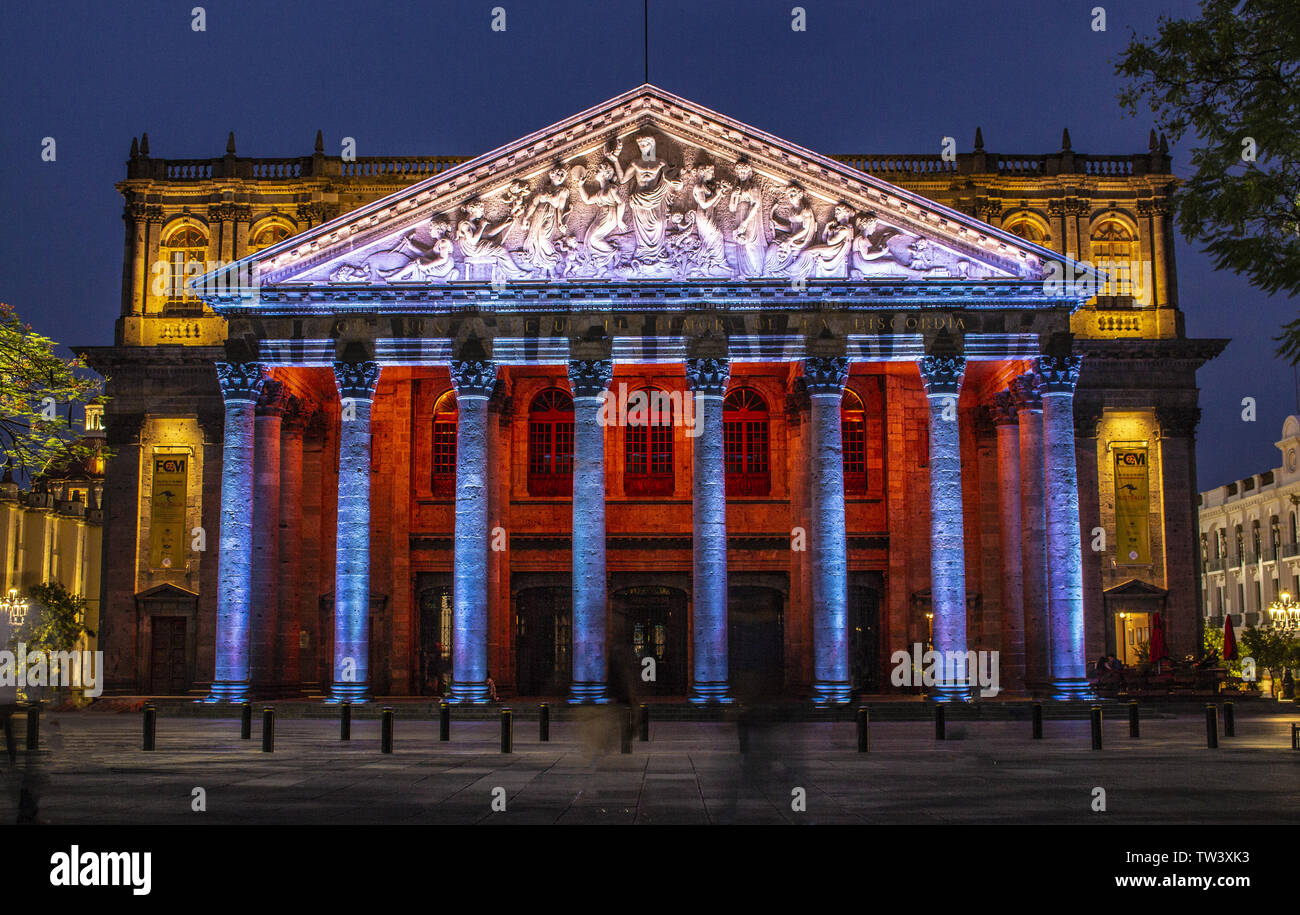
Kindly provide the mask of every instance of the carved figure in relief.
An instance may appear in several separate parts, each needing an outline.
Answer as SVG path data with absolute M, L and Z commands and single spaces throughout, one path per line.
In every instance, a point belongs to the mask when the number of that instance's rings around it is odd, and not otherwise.
M 412 264 L 418 261 L 423 251 L 411 238 L 412 232 L 399 238 L 391 249 L 370 254 L 359 264 L 343 264 L 330 274 L 330 281 L 342 283 L 375 283 L 392 281 L 396 277 L 406 273 Z
M 851 246 L 850 271 L 863 276 L 895 275 L 902 276 L 907 272 L 887 243 L 889 239 L 902 233 L 891 227 L 883 227 L 874 213 L 867 213 L 858 217 L 855 223 L 857 231 Z
M 458 280 L 459 273 L 454 260 L 454 245 L 449 237 L 450 225 L 444 219 L 432 219 L 428 227 L 433 243 L 426 251 L 420 262 L 419 268 L 424 280 Z
M 736 185 L 730 192 L 728 207 L 734 218 L 733 240 L 736 246 L 737 274 L 742 278 L 763 276 L 767 246 L 762 217 L 762 187 L 760 181 L 754 177 L 752 167 L 747 159 L 741 158 L 735 164 Z
M 606 156 L 613 167 L 620 185 L 631 182 L 628 202 L 632 211 L 636 245 L 634 266 L 643 266 L 661 263 L 666 257 L 665 247 L 667 222 L 666 207 L 670 194 L 682 186 L 681 179 L 667 162 L 656 157 L 656 143 L 653 137 L 644 134 L 636 139 L 641 156 L 624 168 L 619 159 L 622 149 L 621 140 Z
M 816 219 L 812 206 L 800 185 L 793 183 L 785 190 L 784 201 L 778 200 L 772 207 L 769 217 L 774 229 L 774 240 L 766 255 L 764 274 L 770 276 L 786 276 L 799 255 L 812 243 L 816 229 Z
M 854 232 L 851 222 L 853 212 L 847 205 L 841 204 L 834 208 L 833 217 L 821 232 L 821 243 L 806 248 L 790 266 L 789 274 L 794 277 L 835 278 L 846 278 L 849 258 Z
M 673 214 L 672 223 L 684 231 L 693 227 L 698 237 L 699 244 L 690 255 L 687 270 L 694 275 L 709 276 L 732 276 L 732 271 L 726 260 L 723 234 L 715 219 L 714 210 L 731 188 L 727 182 L 714 183 L 715 167 L 709 163 L 695 167 L 693 174 L 695 179 L 691 194 L 696 207 L 684 214 Z
M 490 265 L 495 278 L 519 278 L 527 275 L 527 271 L 520 267 L 498 239 L 513 223 L 513 219 L 506 219 L 493 226 L 485 219 L 485 208 L 481 200 L 472 200 L 464 205 L 464 218 L 457 224 L 456 237 L 466 264 Z
M 594 178 L 597 189 L 593 194 L 587 191 L 587 172 L 581 165 L 575 168 L 578 192 L 583 204 L 597 207 L 597 213 L 587 228 L 583 241 L 584 251 L 579 255 L 592 272 L 615 267 L 619 254 L 618 248 L 609 241 L 609 236 L 629 231 L 624 219 L 625 203 L 615 183 L 616 174 L 613 165 L 607 161 L 596 167 Z
M 532 266 L 537 278 L 559 278 L 565 276 L 565 255 L 576 245 L 566 225 L 570 210 L 567 168 L 558 165 L 549 172 L 549 186 L 544 185 L 532 198 L 521 221 L 525 234 L 523 250 L 526 261 Z

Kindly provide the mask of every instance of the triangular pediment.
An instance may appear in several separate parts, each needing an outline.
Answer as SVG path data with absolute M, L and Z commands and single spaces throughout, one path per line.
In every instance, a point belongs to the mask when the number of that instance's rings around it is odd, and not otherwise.
M 256 277 L 252 287 L 311 287 L 316 290 L 442 285 L 722 280 L 1015 281 L 1043 279 L 1056 254 L 962 213 L 651 86 L 646 85 L 273 246 L 225 269 Z M 198 285 L 229 288 L 216 273 Z

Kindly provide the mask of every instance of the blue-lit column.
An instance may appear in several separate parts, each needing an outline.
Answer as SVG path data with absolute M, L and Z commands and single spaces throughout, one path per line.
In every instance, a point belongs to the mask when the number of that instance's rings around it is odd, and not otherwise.
M 966 641 L 965 561 L 960 442 L 957 404 L 966 362 L 965 357 L 928 355 L 921 359 L 920 369 L 929 405 L 929 452 L 931 520 L 931 586 L 933 621 L 933 646 L 945 660 L 933 691 L 937 701 L 964 701 L 970 698 L 969 678 L 965 663 Z
M 693 676 L 691 701 L 697 703 L 730 703 L 729 680 L 727 540 L 726 500 L 722 404 L 729 376 L 729 362 L 723 358 L 702 357 L 686 359 L 686 375 L 692 394 L 697 436 L 693 440 L 692 460 L 693 536 L 692 596 L 693 610 Z
M 822 706 L 848 703 L 851 697 L 848 642 L 847 597 L 847 561 L 842 444 L 842 396 L 848 376 L 847 357 L 809 357 L 805 359 L 804 376 L 810 400 L 810 516 L 809 544 L 811 549 L 814 653 L 814 703 Z
M 250 605 L 253 526 L 254 423 L 255 406 L 268 375 L 264 366 L 258 363 L 217 363 L 216 367 L 225 405 L 216 632 L 215 675 L 209 702 L 242 701 L 248 694 L 250 674 Z
M 604 432 L 599 417 L 603 394 L 612 378 L 612 360 L 570 360 L 568 372 L 574 398 L 574 455 L 572 513 L 572 586 L 573 590 L 572 631 L 573 640 L 571 701 L 577 703 L 603 703 L 608 701 L 606 694 L 606 615 L 607 609 Z
M 1052 696 L 1059 699 L 1085 698 L 1090 695 L 1085 666 L 1082 567 L 1082 552 L 1074 426 L 1073 398 L 1082 360 L 1075 355 L 1049 356 L 1036 359 L 1035 374 L 1040 388 L 1043 410 L 1044 484 L 1046 499 L 1047 555 L 1052 558 L 1048 583 Z
M 1021 545 L 1020 551 L 1024 632 L 1025 683 L 1035 693 L 1047 687 L 1050 674 L 1048 623 L 1048 580 L 1043 458 L 1043 409 L 1039 388 L 1033 374 L 1026 374 L 1014 379 L 1009 388 L 1018 413 L 1018 438 L 1020 467 Z
M 488 701 L 487 674 L 489 506 L 488 471 L 488 403 L 496 383 L 497 368 L 494 362 L 482 360 L 459 360 L 451 362 L 450 371 L 457 398 L 457 447 L 453 592 L 453 664 L 450 694 L 454 702 L 483 703 Z
M 335 630 L 334 665 L 331 701 L 361 702 L 368 699 L 370 568 L 371 407 L 381 368 L 376 362 L 334 362 L 334 374 L 341 401 L 340 417 L 335 599 Z

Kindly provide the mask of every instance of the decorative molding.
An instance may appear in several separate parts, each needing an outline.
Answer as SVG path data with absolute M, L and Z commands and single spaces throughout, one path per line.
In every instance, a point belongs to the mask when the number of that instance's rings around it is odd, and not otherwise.
M 571 360 L 568 364 L 568 375 L 574 398 L 597 397 L 606 390 L 612 378 L 613 368 L 613 359 L 594 359 L 592 360 Z
M 1158 403 L 1155 407 L 1155 413 L 1162 437 L 1170 437 L 1194 439 L 1201 415 L 1200 407 L 1193 406 L 1169 404 L 1162 405 Z
M 451 380 L 458 397 L 491 397 L 497 380 L 497 364 L 489 360 L 451 360 L 450 365 Z
M 246 401 L 256 402 L 269 375 L 265 365 L 257 362 L 237 363 L 217 362 L 216 367 L 218 378 L 224 400 L 228 402 Z
M 700 395 L 721 397 L 725 394 L 729 378 L 730 364 L 728 359 L 712 357 L 695 357 L 685 359 L 685 369 L 688 385 L 691 391 Z

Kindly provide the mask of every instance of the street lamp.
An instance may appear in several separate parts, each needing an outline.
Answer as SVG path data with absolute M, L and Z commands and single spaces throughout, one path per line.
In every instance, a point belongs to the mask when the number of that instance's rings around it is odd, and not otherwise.
M 1284 591 L 1279 593 L 1274 602 L 1268 608 L 1271 627 L 1289 631 L 1300 629 L 1300 604 L 1288 592 Z
M 11 588 L 6 595 L 0 598 L 0 615 L 6 616 L 10 627 L 15 629 L 23 625 L 28 611 L 28 599 L 19 596 L 17 589 Z

